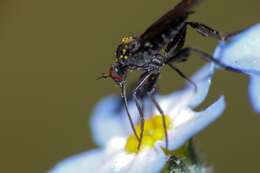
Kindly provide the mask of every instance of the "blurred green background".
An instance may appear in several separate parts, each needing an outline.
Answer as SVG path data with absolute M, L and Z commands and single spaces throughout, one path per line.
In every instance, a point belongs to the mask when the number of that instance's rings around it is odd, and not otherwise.
M 95 147 L 91 139 L 88 121 L 91 110 L 97 101 L 104 96 L 118 92 L 118 88 L 109 80 L 105 81 L 95 81 L 96 77 L 102 72 L 106 71 L 113 59 L 114 50 L 121 37 L 125 35 L 140 33 L 156 19 L 179 1 L 175 0 L 152 1 L 148 0 L 133 0 L 129 1 L 115 0 L 111 1 L 97 0 L 76 0 L 72 1 L 64 0 L 25 0 L 21 1 L 9 0 L 1 0 L 0 5 L 0 107 L 0 172 L 38 173 L 48 171 L 56 163 L 66 157 L 86 150 Z M 225 93 L 228 105 L 223 117 L 197 136 L 198 147 L 207 161 L 214 166 L 216 173 L 245 172 L 259 172 L 260 138 L 260 118 L 251 109 L 247 95 L 247 78 L 238 74 L 223 71 L 219 71 L 215 76 L 210 94 L 204 105 L 208 105 L 220 95 Z M 260 21 L 260 0 L 254 0 L 214 0 L 208 1 L 204 0 L 196 9 L 197 13 L 192 16 L 191 20 L 201 22 L 218 29 L 225 33 L 235 31 Z M 173 71 L 165 70 L 159 83 L 164 94 L 183 86 L 184 82 Z M 190 29 L 186 45 L 204 49 L 211 53 L 217 43 L 214 39 L 204 38 Z M 188 62 L 180 66 L 186 73 L 191 74 L 204 63 L 195 57 Z

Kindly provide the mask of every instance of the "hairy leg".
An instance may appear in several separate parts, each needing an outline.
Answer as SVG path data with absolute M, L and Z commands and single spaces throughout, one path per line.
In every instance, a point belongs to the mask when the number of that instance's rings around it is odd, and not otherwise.
M 210 37 L 215 38 L 219 40 L 223 40 L 224 38 L 225 37 L 221 35 L 221 33 L 210 27 L 206 25 L 196 22 L 187 22 L 186 24 L 190 26 L 196 30 L 197 32 L 206 37 Z

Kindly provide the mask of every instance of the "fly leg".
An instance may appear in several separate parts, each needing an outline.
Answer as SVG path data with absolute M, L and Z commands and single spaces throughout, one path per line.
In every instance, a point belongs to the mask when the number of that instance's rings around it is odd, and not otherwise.
M 139 150 L 141 146 L 142 142 L 143 135 L 144 131 L 144 123 L 145 123 L 143 110 L 142 105 L 139 100 L 137 96 L 138 95 L 138 91 L 142 88 L 147 80 L 152 74 L 152 72 L 144 72 L 146 73 L 142 74 L 141 78 L 140 78 L 136 87 L 133 92 L 133 98 L 135 102 L 137 108 L 140 116 L 140 135 L 139 142 L 137 148 Z
M 128 108 L 127 98 L 126 97 L 125 84 L 122 84 L 121 87 L 121 95 L 124 105 L 129 121 L 133 132 L 134 132 L 134 134 L 136 137 L 139 142 L 140 140 L 140 139 L 137 133 L 132 119 Z
M 216 59 L 209 54 L 201 50 L 194 48 L 187 47 L 182 49 L 175 54 L 173 58 L 172 56 L 171 59 L 187 59 L 187 57 L 189 57 L 192 52 L 197 53 L 203 60 L 213 62 L 215 64 L 228 71 L 230 71 L 243 74 L 250 73 L 254 72 L 255 74 L 255 71 L 245 70 L 242 71 L 238 69 L 232 67 L 225 64 L 224 64 L 217 59 Z
M 179 31 L 170 43 L 169 42 L 165 49 L 166 53 L 166 63 L 170 61 L 174 63 L 178 63 L 186 61 L 186 60 L 188 56 L 184 54 L 187 54 L 187 52 L 183 52 L 183 53 L 181 56 L 181 58 L 175 58 L 177 57 L 176 54 L 178 54 L 183 48 L 186 36 L 187 25 L 188 26 L 190 26 L 197 31 L 197 32 L 206 37 L 210 37 L 215 38 L 219 40 L 224 40 L 225 38 L 217 31 L 203 24 L 195 22 L 186 22 L 185 24 Z
M 219 40 L 224 40 L 224 36 L 222 36 L 220 32 L 219 32 L 214 29 L 210 28 L 210 27 L 200 23 L 194 22 L 187 22 L 185 23 L 193 28 L 199 33 L 203 36 L 207 37 L 211 37 L 215 38 Z
M 171 68 L 172 69 L 178 73 L 176 74 L 178 74 L 189 83 L 194 87 L 194 91 L 197 92 L 198 88 L 196 84 L 190 79 L 180 70 L 175 66 L 173 64 L 169 63 L 166 64 L 169 65 Z
M 147 88 L 146 86 L 147 92 L 147 94 L 149 98 L 150 98 L 152 102 L 155 106 L 157 110 L 158 110 L 162 117 L 162 122 L 164 131 L 166 150 L 168 150 L 168 139 L 167 128 L 165 114 L 163 110 L 160 106 L 156 99 L 155 100 L 154 94 L 156 90 L 156 85 L 157 81 L 159 78 L 160 73 L 158 71 L 157 73 L 153 73 L 149 78 L 147 82 Z
M 162 119 L 164 132 L 165 140 L 165 147 L 167 151 L 168 149 L 168 137 L 167 128 L 165 115 L 162 109 L 157 101 L 154 96 L 153 93 L 149 92 L 148 91 L 148 95 L 158 111 L 160 112 Z

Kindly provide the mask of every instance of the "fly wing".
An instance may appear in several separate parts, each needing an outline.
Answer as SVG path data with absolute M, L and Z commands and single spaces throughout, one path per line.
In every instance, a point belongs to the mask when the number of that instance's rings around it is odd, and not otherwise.
M 178 4 L 176 6 L 161 17 L 155 22 L 142 34 L 141 33 L 140 39 L 141 43 L 145 44 L 147 42 L 152 43 L 160 41 L 160 36 L 161 38 L 162 34 L 169 35 L 170 30 L 173 30 L 186 20 L 189 14 L 192 13 L 192 7 L 200 1 L 198 0 L 183 0 Z

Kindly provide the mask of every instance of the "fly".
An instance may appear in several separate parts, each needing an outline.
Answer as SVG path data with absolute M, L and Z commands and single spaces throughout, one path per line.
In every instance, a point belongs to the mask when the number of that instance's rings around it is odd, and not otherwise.
M 154 96 L 156 85 L 160 75 L 161 69 L 166 65 L 175 71 L 183 78 L 193 86 L 195 91 L 197 90 L 196 84 L 189 79 L 185 74 L 176 67 L 176 64 L 187 61 L 190 54 L 194 52 L 198 54 L 203 60 L 211 61 L 224 68 L 233 71 L 238 71 L 224 65 L 210 55 L 201 50 L 189 47 L 184 47 L 184 44 L 186 35 L 187 27 L 190 27 L 194 29 L 203 36 L 207 37 L 211 37 L 222 41 L 224 38 L 219 32 L 206 25 L 196 22 L 188 21 L 188 17 L 193 13 L 192 9 L 200 0 L 183 0 L 161 17 L 149 27 L 139 36 L 133 36 L 123 37 L 116 50 L 116 62 L 112 64 L 107 74 L 104 72 L 100 78 L 112 78 L 117 85 L 121 88 L 121 96 L 123 100 L 124 106 L 134 134 L 139 142 L 138 147 L 139 150 L 142 143 L 145 119 L 144 121 L 143 105 L 137 93 L 145 92 L 161 115 L 163 124 L 166 147 L 168 150 L 168 137 L 164 112 L 156 100 Z M 141 133 L 137 134 L 134 124 L 129 111 L 126 96 L 126 89 L 127 73 L 132 70 L 137 70 L 142 72 L 136 86 L 132 91 L 132 95 L 140 115 Z

